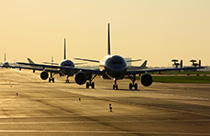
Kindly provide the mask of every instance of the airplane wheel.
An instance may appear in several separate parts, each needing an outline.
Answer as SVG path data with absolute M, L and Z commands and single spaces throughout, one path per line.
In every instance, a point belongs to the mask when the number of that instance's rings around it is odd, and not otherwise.
M 134 85 L 135 90 L 139 89 L 138 88 L 138 84 L 136 82 Z
M 49 78 L 49 82 L 51 82 L 51 78 Z
M 86 83 L 86 88 L 89 88 L 90 84 L 89 86 L 89 82 Z
M 55 81 L 53 77 L 52 80 L 53 84 Z
M 113 90 L 118 90 L 118 85 L 113 85 Z
M 129 84 L 129 88 L 131 91 L 133 86 L 132 83 Z
M 91 86 L 94 90 L 95 85 L 94 82 L 92 82 Z

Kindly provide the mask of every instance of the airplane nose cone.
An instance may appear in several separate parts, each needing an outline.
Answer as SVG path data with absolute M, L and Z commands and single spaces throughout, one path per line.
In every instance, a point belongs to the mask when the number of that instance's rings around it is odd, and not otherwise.
M 106 74 L 110 77 L 113 78 L 119 79 L 123 78 L 126 73 L 127 69 L 126 68 L 122 70 L 116 70 L 110 69 L 105 67 Z
M 74 63 L 72 61 L 68 60 L 65 60 L 61 62 L 60 66 L 65 66 L 74 67 Z M 73 75 L 73 71 L 71 70 L 65 69 L 61 69 L 61 73 L 64 75 L 68 75 L 69 76 Z
M 113 78 L 119 78 L 117 79 L 124 77 L 125 74 L 127 70 L 127 65 L 124 59 L 125 58 L 120 57 L 122 56 L 114 55 L 116 56 L 113 56 L 108 59 L 107 60 L 105 64 L 105 70 L 108 76 L 112 77 Z

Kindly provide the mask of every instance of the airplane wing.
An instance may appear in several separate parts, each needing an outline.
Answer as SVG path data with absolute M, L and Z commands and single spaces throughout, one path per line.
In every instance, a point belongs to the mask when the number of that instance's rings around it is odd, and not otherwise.
M 136 74 L 140 74 L 150 72 L 155 72 L 170 71 L 174 71 L 178 70 L 176 71 L 183 70 L 192 70 L 199 69 L 203 69 L 206 67 L 185 67 L 181 68 L 170 68 L 156 69 L 148 69 L 133 71 L 127 71 L 126 75 Z
M 74 63 L 74 65 L 81 65 L 86 64 L 88 63 Z
M 43 69 L 41 66 L 40 68 L 36 67 L 31 67 L 17 66 L 12 66 L 8 67 L 11 68 L 16 69 L 14 68 L 21 70 L 22 69 L 35 70 L 41 71 L 45 70 L 47 72 L 59 73 L 60 71 L 61 70 L 51 69 Z
M 85 69 L 72 67 L 66 66 L 57 66 L 51 65 L 37 64 L 33 64 L 21 62 L 17 62 L 17 64 L 32 66 L 40 67 L 41 68 L 26 67 L 22 67 L 20 66 L 15 68 L 26 69 L 39 70 L 43 71 L 44 70 L 48 72 L 52 72 L 54 71 L 56 72 L 60 70 L 61 69 L 66 69 L 71 70 L 76 72 L 81 71 L 88 73 L 92 73 L 100 75 L 104 74 L 102 73 L 104 72 L 98 69 Z M 56 70 L 51 70 L 53 69 L 58 69 Z M 47 69 L 50 68 L 52 69 Z
M 147 62 L 147 60 L 145 60 L 143 64 L 140 66 L 128 66 L 128 70 L 133 70 L 146 69 L 147 67 L 146 68 Z

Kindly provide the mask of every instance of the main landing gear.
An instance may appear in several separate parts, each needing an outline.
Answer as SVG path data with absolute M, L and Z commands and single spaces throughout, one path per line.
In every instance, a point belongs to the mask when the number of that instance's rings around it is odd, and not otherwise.
M 135 90 L 139 89 L 138 88 L 138 84 L 136 82 L 135 84 L 136 76 L 134 73 L 133 76 L 129 76 L 130 80 L 131 78 L 132 83 L 129 84 L 129 88 L 131 91 L 134 86 Z
M 115 77 L 114 80 L 113 90 L 116 90 L 114 89 L 118 90 L 117 79 Z
M 51 71 L 50 73 L 49 82 L 53 82 L 54 84 L 55 80 L 53 76 L 56 74 L 54 72 L 54 75 Z
M 96 74 L 95 73 L 94 77 L 90 78 L 88 83 L 87 81 L 86 84 L 86 88 L 89 88 L 91 86 L 94 90 L 95 86 L 95 83 L 91 81 L 98 75 Z

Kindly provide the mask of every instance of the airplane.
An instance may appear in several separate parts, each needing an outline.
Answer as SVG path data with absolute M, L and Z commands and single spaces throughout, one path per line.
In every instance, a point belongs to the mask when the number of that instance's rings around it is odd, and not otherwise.
M 146 87 L 151 85 L 153 82 L 153 77 L 148 73 L 151 72 L 171 71 L 175 70 L 180 71 L 178 70 L 195 69 L 202 69 L 206 67 L 197 67 L 177 68 L 173 68 L 153 69 L 146 69 L 130 71 L 128 69 L 127 62 L 136 61 L 140 61 L 138 60 L 132 60 L 126 61 L 122 56 L 118 55 L 111 55 L 110 44 L 110 25 L 108 22 L 108 51 L 107 56 L 103 57 L 101 61 L 97 60 L 80 58 L 75 58 L 76 60 L 80 60 L 85 61 L 94 62 L 99 64 L 99 69 L 93 70 L 95 69 L 87 69 L 77 68 L 69 66 L 54 66 L 50 65 L 32 64 L 20 62 L 18 62 L 18 64 L 29 65 L 40 66 L 44 68 L 59 68 L 62 70 L 70 70 L 74 71 L 75 75 L 75 81 L 78 85 L 82 85 L 86 83 L 86 88 L 92 87 L 94 89 L 95 85 L 93 81 L 96 76 L 98 75 L 102 76 L 103 79 L 113 79 L 114 82 L 113 87 L 114 90 L 118 90 L 118 86 L 117 81 L 127 76 L 131 81 L 131 83 L 129 83 L 129 88 L 131 91 L 133 87 L 136 91 L 138 89 L 138 85 L 136 82 L 136 75 L 139 75 L 141 78 L 141 84 Z
M 40 78 L 43 80 L 47 80 L 49 77 L 49 82 L 55 82 L 54 75 L 56 74 L 60 74 L 60 76 L 66 76 L 66 83 L 69 83 L 69 76 L 73 76 L 75 72 L 70 69 L 64 69 L 60 68 L 59 70 L 59 68 L 49 69 L 49 67 L 42 67 L 38 66 L 43 64 L 38 64 L 33 62 L 30 58 L 27 58 L 29 63 L 27 63 L 31 65 L 29 66 L 36 66 L 34 67 L 30 67 L 16 66 L 12 67 L 15 68 L 19 68 L 20 70 L 23 69 L 32 69 L 34 73 L 37 70 L 42 71 L 40 75 Z M 76 67 L 74 66 L 82 63 L 77 63 L 77 64 L 72 62 L 71 60 L 66 59 L 66 39 L 64 39 L 64 60 L 60 62 L 60 67 L 66 67 L 64 66 L 72 67 Z M 53 66 L 53 64 L 58 64 L 56 63 L 51 63 L 51 66 Z M 48 73 L 50 73 L 50 77 L 49 75 Z M 21 64 L 19 63 L 18 63 L 16 64 Z M 46 63 L 45 61 L 44 63 Z M 50 66 L 49 64 L 48 66 Z

